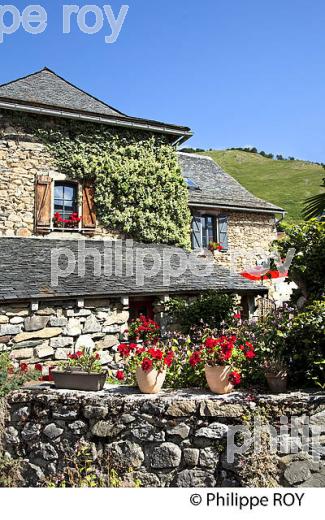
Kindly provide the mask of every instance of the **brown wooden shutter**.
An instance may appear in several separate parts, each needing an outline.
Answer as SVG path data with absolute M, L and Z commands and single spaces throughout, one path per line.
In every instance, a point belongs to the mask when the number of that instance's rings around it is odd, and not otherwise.
M 94 187 L 88 184 L 83 184 L 82 208 L 82 225 L 83 229 L 88 230 L 95 230 L 96 226 L 96 216 L 94 200 L 94 194 L 95 192 Z
M 51 224 L 51 185 L 52 179 L 48 176 L 39 176 L 36 178 L 35 197 L 35 212 L 36 230 L 45 232 L 50 230 Z

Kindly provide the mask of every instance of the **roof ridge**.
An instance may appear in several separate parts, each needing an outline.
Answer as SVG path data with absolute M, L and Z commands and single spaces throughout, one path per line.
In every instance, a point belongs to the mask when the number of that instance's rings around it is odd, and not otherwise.
M 86 91 L 82 89 L 68 80 L 56 73 L 56 72 L 45 66 L 41 69 L 34 72 L 13 80 L 6 83 L 0 84 L 0 88 L 5 87 L 20 81 L 44 72 L 48 72 L 52 74 L 59 79 L 72 87 L 76 89 L 80 92 L 86 95 L 110 109 L 116 112 L 124 117 L 131 117 L 124 113 L 100 99 Z
M 177 150 L 177 154 L 185 156 L 190 157 L 198 158 L 208 160 L 215 162 L 212 158 L 208 156 L 204 156 L 199 154 L 186 152 L 178 151 Z

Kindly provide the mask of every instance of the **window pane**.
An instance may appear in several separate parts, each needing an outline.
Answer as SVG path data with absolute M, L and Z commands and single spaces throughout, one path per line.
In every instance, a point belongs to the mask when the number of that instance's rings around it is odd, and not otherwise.
M 64 186 L 55 184 L 55 186 L 54 195 L 55 199 L 63 199 L 63 187 Z
M 75 188 L 70 186 L 64 186 L 64 193 L 63 198 L 67 201 L 73 201 L 75 197 Z

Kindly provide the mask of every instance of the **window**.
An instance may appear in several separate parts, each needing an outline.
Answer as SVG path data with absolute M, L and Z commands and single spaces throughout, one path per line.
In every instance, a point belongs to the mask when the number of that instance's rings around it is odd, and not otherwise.
M 62 219 L 69 220 L 73 213 L 78 213 L 78 185 L 73 183 L 63 182 L 55 182 L 54 187 L 54 214 L 59 213 Z
M 202 217 L 202 247 L 206 249 L 207 247 L 208 249 L 209 242 L 217 242 L 218 240 L 217 234 L 217 229 L 216 216 L 206 215 Z
M 192 249 L 207 249 L 210 241 L 217 242 L 222 246 L 222 250 L 224 251 L 228 250 L 228 217 L 225 215 L 220 215 L 216 216 L 212 215 L 203 215 L 197 214 L 193 215 L 192 226 Z
M 184 179 L 186 183 L 188 188 L 191 190 L 198 190 L 200 189 L 196 182 L 193 179 L 186 177 Z

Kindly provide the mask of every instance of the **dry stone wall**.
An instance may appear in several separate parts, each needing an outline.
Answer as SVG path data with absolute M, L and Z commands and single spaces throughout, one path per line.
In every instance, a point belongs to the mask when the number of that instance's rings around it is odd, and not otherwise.
M 140 480 L 142 487 L 219 487 L 244 486 L 325 487 L 325 394 L 292 393 L 277 396 L 236 393 L 225 396 L 217 396 L 199 391 L 167 391 L 155 396 L 140 395 L 135 388 L 109 387 L 100 393 L 93 393 L 56 390 L 45 385 L 21 390 L 9 394 L 5 436 L 5 449 L 8 456 L 22 461 L 25 486 L 45 486 L 47 479 L 55 479 L 63 472 L 69 459 L 75 454 L 78 445 L 86 443 L 92 453 L 93 465 L 106 471 L 116 470 L 123 486 L 129 486 Z M 226 452 L 229 431 L 236 426 L 251 426 L 255 416 L 261 418 L 278 429 L 279 441 L 286 442 L 289 435 L 279 429 L 280 417 L 287 416 L 289 424 L 294 415 L 302 425 L 308 417 L 311 428 L 321 428 L 323 434 L 319 438 L 320 446 L 316 447 L 308 436 L 304 438 L 304 452 L 300 446 L 288 453 L 279 453 L 271 456 L 265 450 L 257 454 L 249 451 L 231 461 Z M 320 460 L 313 460 L 311 454 L 317 452 Z
M 117 349 L 119 342 L 119 335 L 126 329 L 129 318 L 128 308 L 123 306 L 119 301 L 100 299 L 102 300 L 85 300 L 83 308 L 77 307 L 77 301 L 47 302 L 40 303 L 38 310 L 32 311 L 29 303 L 0 305 L 0 352 L 9 351 L 14 362 L 32 365 L 38 362 L 50 366 L 67 359 L 68 354 L 83 347 L 100 349 L 101 363 L 109 368 L 117 368 L 120 359 Z

